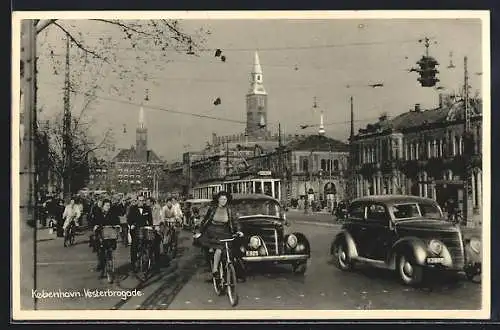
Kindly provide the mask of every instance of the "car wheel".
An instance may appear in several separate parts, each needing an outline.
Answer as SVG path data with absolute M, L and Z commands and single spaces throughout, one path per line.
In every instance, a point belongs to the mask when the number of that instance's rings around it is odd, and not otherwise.
M 412 286 L 420 284 L 422 282 L 423 274 L 423 270 L 422 266 L 416 264 L 404 255 L 399 257 L 397 265 L 397 269 L 400 278 L 404 284 L 408 285 L 412 285 Z
M 349 257 L 348 252 L 346 248 L 344 243 L 337 243 L 334 248 L 333 255 L 335 264 L 340 270 L 345 271 L 351 270 L 353 268 L 351 259 Z
M 307 262 L 300 262 L 293 264 L 292 269 L 292 270 L 295 275 L 301 275 L 305 274 L 305 273 L 307 269 Z

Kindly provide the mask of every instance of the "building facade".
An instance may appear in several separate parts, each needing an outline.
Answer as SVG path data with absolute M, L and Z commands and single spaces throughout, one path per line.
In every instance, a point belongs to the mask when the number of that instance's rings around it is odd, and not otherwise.
M 381 115 L 377 123 L 367 125 L 366 129 L 360 129 L 358 134 L 353 137 L 352 146 L 352 157 L 355 173 L 353 178 L 356 197 L 380 194 L 408 194 L 434 198 L 442 207 L 450 198 L 457 202 L 461 210 L 465 209 L 465 199 L 464 182 L 469 179 L 468 215 L 481 213 L 482 201 L 482 107 L 480 99 L 472 99 L 469 105 L 470 121 L 469 134 L 465 134 L 465 109 L 463 101 L 452 95 L 441 95 L 439 107 L 424 111 L 418 104 L 411 110 L 391 119 Z
M 111 181 L 110 185 L 113 191 L 125 193 L 143 191 L 157 192 L 159 188 L 159 182 L 163 173 L 164 163 L 153 150 L 148 149 L 147 129 L 144 119 L 144 109 L 141 107 L 139 115 L 139 123 L 136 132 L 136 145 L 129 148 L 120 150 L 116 156 L 111 160 L 109 178 Z

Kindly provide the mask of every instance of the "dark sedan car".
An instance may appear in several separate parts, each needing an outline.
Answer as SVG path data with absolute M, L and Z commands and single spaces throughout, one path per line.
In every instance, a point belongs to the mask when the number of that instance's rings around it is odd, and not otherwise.
M 292 265 L 293 273 L 303 274 L 307 268 L 307 261 L 310 257 L 310 247 L 309 242 L 304 234 L 298 232 L 286 233 L 286 216 L 278 200 L 266 195 L 256 194 L 234 194 L 231 206 L 236 215 L 241 226 L 244 237 L 239 249 L 242 259 L 245 264 L 260 262 L 269 262 L 287 264 Z
M 433 270 L 457 273 L 464 271 L 467 265 L 467 260 L 476 260 L 481 253 L 480 242 L 477 238 L 464 242 L 460 227 L 446 221 L 439 206 L 434 200 L 415 196 L 397 195 L 366 196 L 353 200 L 349 207 L 347 220 L 344 224 L 341 232 L 335 237 L 331 247 L 331 252 L 338 268 L 342 270 L 350 270 L 355 263 L 363 263 L 378 267 L 395 270 L 402 281 L 409 285 L 416 285 L 422 281 L 424 271 Z

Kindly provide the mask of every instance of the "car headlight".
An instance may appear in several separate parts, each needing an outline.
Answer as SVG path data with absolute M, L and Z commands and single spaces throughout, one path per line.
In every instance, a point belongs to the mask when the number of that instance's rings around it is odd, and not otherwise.
M 251 236 L 249 242 L 249 247 L 253 249 L 257 249 L 261 244 L 260 238 L 257 236 Z
M 472 250 L 477 253 L 479 254 L 481 250 L 481 241 L 479 239 L 475 238 L 471 238 L 470 243 L 469 243 Z
M 428 245 L 429 246 L 429 250 L 433 253 L 437 255 L 441 254 L 441 253 L 443 249 L 443 244 L 439 241 L 434 239 L 430 241 Z
M 287 239 L 287 245 L 291 248 L 293 249 L 294 248 L 297 246 L 297 242 L 298 242 L 297 238 L 294 234 L 290 234 Z

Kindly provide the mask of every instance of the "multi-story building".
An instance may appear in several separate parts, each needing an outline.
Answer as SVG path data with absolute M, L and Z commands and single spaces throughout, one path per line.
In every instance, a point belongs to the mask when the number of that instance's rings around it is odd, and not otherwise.
M 103 159 L 99 159 L 95 157 L 89 160 L 89 177 L 87 187 L 91 190 L 106 190 L 111 189 L 110 180 L 110 164 Z
M 356 196 L 379 194 L 410 194 L 433 198 L 444 206 L 448 199 L 454 199 L 462 210 L 464 209 L 464 182 L 468 177 L 470 189 L 468 209 L 480 214 L 482 202 L 482 151 L 481 147 L 482 135 L 482 105 L 479 99 L 472 99 L 469 106 L 471 143 L 467 144 L 470 139 L 465 139 L 465 109 L 463 101 L 452 95 L 440 95 L 439 107 L 423 111 L 418 104 L 411 110 L 391 119 L 384 115 L 380 117 L 378 122 L 368 125 L 352 138 L 352 158 L 355 169 L 354 182 Z
M 111 185 L 113 190 L 124 193 L 142 191 L 157 191 L 159 186 L 160 179 L 163 174 L 163 169 L 164 163 L 153 150 L 148 149 L 147 140 L 148 136 L 144 118 L 144 109 L 141 107 L 139 115 L 139 124 L 136 130 L 136 145 L 129 148 L 120 150 L 116 156 L 111 160 L 110 178 L 112 181 Z

